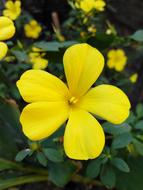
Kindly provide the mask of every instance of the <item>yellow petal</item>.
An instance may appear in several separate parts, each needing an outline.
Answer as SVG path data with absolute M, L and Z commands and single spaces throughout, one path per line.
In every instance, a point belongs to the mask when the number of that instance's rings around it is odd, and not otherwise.
M 90 112 L 107 120 L 113 123 L 118 124 L 122 123 L 128 116 L 129 115 L 130 103 L 128 98 L 123 91 L 116 87 L 111 85 L 100 85 L 96 87 L 91 89 L 80 101 L 78 106 Z
M 116 63 L 115 64 L 114 60 L 110 59 L 107 61 L 107 65 L 110 69 L 114 68 Z
M 115 70 L 119 72 L 123 71 L 125 67 L 126 63 L 126 58 L 124 61 L 122 58 L 122 60 L 116 63 L 115 66 Z
M 47 60 L 43 58 L 37 58 L 36 57 L 35 62 L 33 65 L 33 69 L 45 69 L 48 65 L 48 60 Z
M 12 9 L 10 8 L 14 6 L 14 2 L 10 0 L 9 0 L 5 3 L 5 7 L 8 9 Z
M 5 43 L 1 42 L 0 43 L 0 60 L 1 60 L 6 56 L 8 49 L 7 45 Z
M 103 130 L 99 123 L 97 121 L 92 115 L 87 112 L 83 110 L 73 110 L 70 115 L 69 120 L 67 124 L 64 136 L 64 146 L 67 156 L 73 159 L 82 160 L 93 159 L 99 156 L 101 153 L 103 149 L 105 143 L 105 139 Z
M 78 44 L 74 45 L 67 49 L 64 55 L 64 67 L 67 80 L 69 88 L 73 96 L 78 97 L 79 97 L 85 93 L 91 86 L 96 80 L 99 76 L 103 68 L 104 64 L 104 59 L 101 53 L 96 49 L 87 44 L 83 44 Z
M 15 5 L 17 8 L 18 10 L 21 6 L 21 1 L 17 0 L 16 2 L 15 0 Z
M 104 8 L 106 4 L 103 0 L 96 0 L 94 3 L 94 8 L 99 11 L 104 11 L 105 8 Z
M 22 123 L 22 128 L 24 133 L 29 139 L 34 140 L 40 140 L 49 136 L 53 133 L 67 120 L 69 112 L 69 108 L 67 103 L 63 102 L 35 102 L 37 103 L 32 103 L 25 107 L 22 112 L 20 119 L 21 125 Z
M 116 50 L 113 49 L 109 51 L 107 55 L 108 58 L 112 58 L 116 56 Z
M 12 37 L 13 37 L 13 36 L 15 33 L 15 28 L 14 24 L 9 18 L 2 16 L 0 18 L 0 41 L 6 40 Z
M 80 0 L 79 8 L 86 12 L 87 12 L 91 11 L 94 7 L 94 0 L 89 0 L 91 1 L 87 0 L 82 0 L 81 2 Z
M 20 79 L 17 83 L 17 86 L 23 98 L 26 102 L 47 101 L 65 101 L 65 98 L 67 101 L 69 94 L 69 92 L 65 84 L 59 79 L 53 75 L 47 72 L 40 70 L 28 70 L 22 75 Z

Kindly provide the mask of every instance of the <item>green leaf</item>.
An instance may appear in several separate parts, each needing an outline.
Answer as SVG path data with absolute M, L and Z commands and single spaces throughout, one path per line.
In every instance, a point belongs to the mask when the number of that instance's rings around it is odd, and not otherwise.
M 143 42 L 143 29 L 137 31 L 132 35 L 129 37 L 134 40 L 139 42 Z
M 123 133 L 130 132 L 131 131 L 131 127 L 126 123 L 123 123 L 119 125 L 115 125 L 108 122 L 105 122 L 102 126 L 105 132 L 113 135 L 118 135 Z
M 143 155 L 143 143 L 142 143 L 136 139 L 133 139 L 133 144 L 135 148 L 139 155 L 140 154 L 142 157 Z
M 112 165 L 113 165 L 120 170 L 124 172 L 128 172 L 126 173 L 130 172 L 129 166 L 128 165 L 123 159 L 119 158 L 113 158 L 111 161 Z
M 15 158 L 16 161 L 20 162 L 29 155 L 31 155 L 32 151 L 29 149 L 23 149 L 25 150 L 21 150 L 20 153 L 19 151 Z
M 1 154 L 3 158 L 11 159 L 15 159 L 14 158 L 18 151 L 18 146 L 17 148 L 18 143 L 21 144 L 22 144 L 24 139 L 21 132 L 19 120 L 20 113 L 18 109 L 18 106 L 13 102 L 3 100 L 5 99 L 0 99 L 0 156 Z
M 126 147 L 129 143 L 131 143 L 133 139 L 131 134 L 129 133 L 124 133 L 122 134 L 121 134 L 117 136 L 113 139 L 112 146 L 113 149 L 117 149 Z
M 103 158 L 99 157 L 101 158 L 98 158 L 94 160 L 90 161 L 86 169 L 86 176 L 90 178 L 96 178 L 99 174 L 101 165 L 103 161 Z
M 94 47 L 95 47 L 100 50 L 103 50 L 107 48 L 111 45 L 114 40 L 115 36 L 114 38 L 114 35 L 108 35 L 104 33 L 97 33 L 95 37 L 91 37 L 87 40 L 87 44 L 88 43 Z
M 45 156 L 42 152 L 38 152 L 36 157 L 39 162 L 39 163 L 45 167 L 46 167 L 48 162 Z
M 40 41 L 42 42 L 38 42 L 33 45 L 36 46 L 36 47 L 41 49 L 45 51 L 59 51 L 59 42 L 52 42 Z
M 63 160 L 63 153 L 59 150 L 58 150 L 51 148 L 44 148 L 43 151 L 45 155 L 50 161 L 55 162 L 62 162 Z
M 137 122 L 134 127 L 136 129 L 138 129 L 143 130 L 143 120 L 142 120 L 138 122 Z
M 131 169 L 132 170 L 128 173 L 124 173 L 118 170 L 116 170 L 117 179 L 116 188 L 116 189 L 121 190 L 142 190 L 143 188 L 143 178 L 142 180 L 143 172 L 143 159 L 142 157 L 138 158 L 140 157 L 133 157 L 129 156 L 127 162 L 127 163 Z
M 35 46 L 42 49 L 42 50 L 47 51 L 55 52 L 59 51 L 60 48 L 66 48 L 72 45 L 78 43 L 76 41 L 72 41 L 60 42 L 55 41 L 51 42 L 41 41 L 42 42 L 38 42 L 33 45 Z
M 58 163 L 50 163 L 49 168 L 49 179 L 55 184 L 60 187 L 62 187 L 68 183 L 70 181 L 71 177 L 72 176 L 74 171 L 75 171 L 75 167 L 71 162 L 67 161 L 68 162 Z
M 143 117 L 143 104 L 138 104 L 136 108 L 136 113 L 138 118 L 139 118 Z
M 104 185 L 108 188 L 113 188 L 115 185 L 116 181 L 116 177 L 115 173 L 113 169 L 110 165 L 104 165 L 104 166 L 101 172 L 100 177 L 101 181 L 103 184 Z
M 135 114 L 131 111 L 130 110 L 130 115 L 129 116 L 126 120 L 125 122 L 129 124 L 134 124 L 136 122 L 136 118 Z
M 15 50 L 14 49 L 10 51 L 15 55 L 15 56 L 19 62 L 28 62 L 28 58 L 29 60 L 28 56 L 25 51 Z

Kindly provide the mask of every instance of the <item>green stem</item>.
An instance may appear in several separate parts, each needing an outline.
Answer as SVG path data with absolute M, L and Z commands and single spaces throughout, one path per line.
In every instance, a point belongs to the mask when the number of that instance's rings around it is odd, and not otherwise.
M 82 175 L 74 174 L 71 180 L 74 182 L 81 183 L 82 183 L 86 185 L 91 184 L 89 185 L 98 186 L 103 186 L 103 185 L 100 181 L 96 180 L 92 180 L 86 177 L 80 176 Z
M 14 163 L 14 162 L 3 159 L 0 159 L 0 163 L 1 169 L 11 169 L 16 170 L 22 172 L 26 174 L 34 173 L 36 175 L 29 175 L 21 177 L 14 178 L 2 181 L 2 183 L 0 180 L 0 189 L 8 188 L 9 187 L 23 184 L 28 183 L 43 181 L 48 181 L 48 173 L 47 169 L 37 168 L 26 166 L 23 165 L 19 163 Z M 92 180 L 88 178 L 75 173 L 72 177 L 71 180 L 71 181 L 79 183 L 82 183 L 86 185 L 90 184 L 94 186 L 102 186 L 102 183 L 100 181 L 96 180 Z M 9 183 L 9 186 L 5 186 L 8 185 Z
M 46 176 L 31 175 L 30 177 L 30 175 L 28 176 L 17 177 L 10 179 L 8 179 L 0 181 L 0 188 L 1 190 L 3 189 L 7 189 L 7 188 L 19 185 L 30 183 L 40 182 L 43 181 L 47 181 L 48 177 Z
M 29 166 L 25 166 L 19 163 L 17 163 L 3 159 L 0 158 L 0 168 L 3 169 L 11 169 L 20 171 L 26 173 L 35 173 L 43 175 L 48 175 L 48 171 L 45 169 L 40 168 L 36 168 Z M 4 168 L 1 168 L 1 166 L 4 166 Z

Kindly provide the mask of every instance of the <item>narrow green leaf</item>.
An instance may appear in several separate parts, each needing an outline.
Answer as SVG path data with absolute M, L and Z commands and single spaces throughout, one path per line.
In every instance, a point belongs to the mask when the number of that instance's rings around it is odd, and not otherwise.
M 134 128 L 137 129 L 143 130 L 143 120 L 141 120 L 135 124 Z
M 129 143 L 131 143 L 133 139 L 131 134 L 129 133 L 124 133 L 122 134 L 121 134 L 115 137 L 112 143 L 112 147 L 113 149 L 117 149 L 126 147 Z
M 44 149 L 43 150 L 43 151 L 45 155 L 50 161 L 55 162 L 62 162 L 63 160 L 63 155 L 61 151 L 59 150 L 58 150 L 51 148 L 46 148 Z
M 119 158 L 113 158 L 111 161 L 112 165 L 113 165 L 120 170 L 124 172 L 128 172 L 126 173 L 130 172 L 129 166 L 128 165 L 123 159 Z
M 60 187 L 62 187 L 68 183 L 70 181 L 71 177 L 73 174 L 75 170 L 75 167 L 71 162 L 67 161 L 68 162 L 58 163 L 50 163 L 49 168 L 49 179 L 55 184 Z
M 143 117 L 143 103 L 142 105 L 141 103 L 137 105 L 136 110 L 137 117 L 139 118 Z
M 119 125 L 115 125 L 108 122 L 106 122 L 102 125 L 105 132 L 113 135 L 118 135 L 123 133 L 130 132 L 131 131 L 131 127 L 126 123 L 123 123 Z
M 112 35 L 108 35 L 104 33 L 97 33 L 95 37 L 91 37 L 87 40 L 87 44 L 88 43 L 94 47 L 95 47 L 100 50 L 103 50 L 109 47 L 113 42 L 115 38 L 115 36 L 111 34 Z
M 100 169 L 103 159 L 104 158 L 97 158 L 97 159 L 90 161 L 87 167 L 86 172 L 86 176 L 90 178 L 95 178 L 99 175 Z
M 135 148 L 139 155 L 140 154 L 142 157 L 143 155 L 143 143 L 142 143 L 136 139 L 133 139 L 133 144 Z
M 41 165 L 43 165 L 45 168 L 47 165 L 47 160 L 45 156 L 42 152 L 38 152 L 37 155 L 37 159 Z
M 20 162 L 29 155 L 31 155 L 31 152 L 33 152 L 29 149 L 23 149 L 25 150 L 21 150 L 20 153 L 19 151 L 15 158 L 16 161 Z
M 15 55 L 15 56 L 18 60 L 20 62 L 27 62 L 28 60 L 28 56 L 25 51 L 15 50 L 14 49 L 10 51 Z
M 104 166 L 101 172 L 100 177 L 101 181 L 103 184 L 104 185 L 108 188 L 113 188 L 115 186 L 116 180 L 116 176 L 114 171 L 112 167 L 108 165 L 104 165 Z
M 76 41 L 72 41 L 60 42 L 55 41 L 51 42 L 39 41 L 41 42 L 37 42 L 33 45 L 35 46 L 42 49 L 42 50 L 51 52 L 55 52 L 59 51 L 60 48 L 66 48 L 72 45 L 78 43 Z
M 139 42 L 143 42 L 143 29 L 137 31 L 132 35 L 129 37 L 134 40 Z

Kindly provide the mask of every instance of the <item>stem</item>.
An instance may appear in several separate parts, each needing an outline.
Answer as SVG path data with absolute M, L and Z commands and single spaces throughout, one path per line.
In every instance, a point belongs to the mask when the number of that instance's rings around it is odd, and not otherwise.
M 48 177 L 46 176 L 30 175 L 32 176 L 28 175 L 30 176 L 17 177 L 10 179 L 4 180 L 0 182 L 0 189 L 7 189 L 7 188 L 19 185 L 30 183 L 45 181 L 47 181 Z
M 101 182 L 97 180 L 92 180 L 86 177 L 80 176 L 82 175 L 74 174 L 71 180 L 74 182 L 86 184 L 85 185 L 91 184 L 89 185 L 99 186 L 103 186 Z
M 33 173 L 36 175 L 29 175 L 21 177 L 17 177 L 15 178 L 9 179 L 2 181 L 0 181 L 0 189 L 8 188 L 9 187 L 23 184 L 28 183 L 30 183 L 42 181 L 48 181 L 48 173 L 47 169 L 37 168 L 26 166 L 26 167 L 23 165 L 19 163 L 14 163 L 14 162 L 3 159 L 0 159 L 0 162 L 1 166 L 5 166 L 0 168 L 3 169 L 11 169 L 23 172 L 28 174 Z M 89 178 L 85 177 L 75 173 L 70 180 L 77 183 L 82 183 L 86 185 L 90 185 L 88 184 L 95 186 L 102 186 L 102 184 L 101 182 L 97 180 L 93 180 Z
M 39 168 L 35 168 L 30 166 L 29 168 L 29 166 L 25 166 L 19 163 L 14 163 L 14 162 L 3 159 L 0 158 L 0 164 L 5 166 L 6 167 L 1 169 L 11 169 L 20 171 L 26 173 L 35 173 L 43 175 L 48 175 L 48 171 L 45 169 Z

